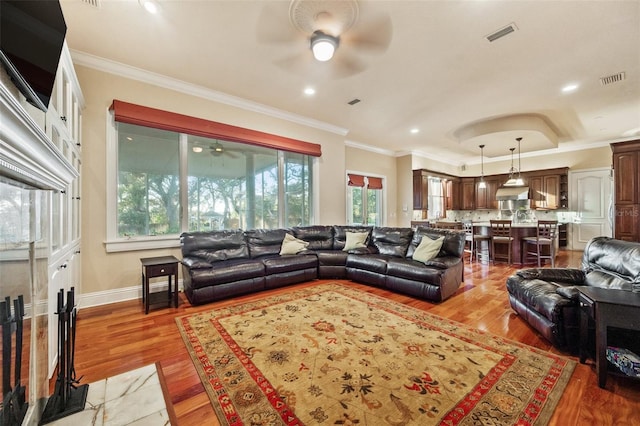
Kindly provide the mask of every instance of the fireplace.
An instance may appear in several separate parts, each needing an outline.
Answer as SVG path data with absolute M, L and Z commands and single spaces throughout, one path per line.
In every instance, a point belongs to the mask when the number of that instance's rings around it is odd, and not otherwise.
M 79 174 L 45 133 L 47 117 L 44 113 L 28 105 L 4 70 L 0 69 L 0 218 L 0 301 L 9 300 L 9 316 L 15 316 L 14 300 L 23 299 L 24 306 L 21 356 L 16 356 L 16 334 L 12 331 L 11 342 L 11 369 L 3 368 L 1 384 L 9 383 L 11 388 L 22 387 L 28 407 L 23 424 L 38 424 L 49 395 L 49 380 L 51 372 L 50 351 L 50 324 L 52 315 L 50 297 L 55 298 L 57 289 L 50 289 L 49 277 L 52 219 L 52 202 L 56 194 L 66 190 Z M 17 359 L 21 364 L 16 368 Z

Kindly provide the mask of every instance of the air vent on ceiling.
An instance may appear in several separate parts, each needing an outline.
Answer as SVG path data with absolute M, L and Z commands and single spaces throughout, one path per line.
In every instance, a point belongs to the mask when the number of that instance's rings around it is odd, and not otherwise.
M 492 42 L 507 35 L 516 31 L 517 29 L 516 25 L 513 22 L 505 27 L 498 30 L 493 33 L 486 36 L 486 39 L 490 42 Z
M 101 0 L 82 0 L 82 2 L 88 5 L 96 8 L 100 8 L 100 4 Z
M 621 81 L 625 79 L 625 72 L 621 72 L 619 73 L 600 78 L 600 84 L 603 86 L 607 85 Z
M 360 102 L 361 102 L 361 100 L 356 98 L 348 102 L 349 105 L 354 105 Z

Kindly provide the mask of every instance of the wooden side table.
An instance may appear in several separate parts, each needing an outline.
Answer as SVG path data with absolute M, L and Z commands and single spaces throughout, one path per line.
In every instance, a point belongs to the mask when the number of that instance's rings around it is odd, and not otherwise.
M 178 307 L 178 266 L 179 260 L 173 256 L 162 256 L 160 257 L 141 258 L 142 270 L 142 288 L 143 302 L 145 309 L 145 314 L 148 314 L 150 305 L 165 302 L 170 307 L 173 301 L 176 308 Z M 152 278 L 161 277 L 168 276 L 168 289 L 166 293 L 164 291 L 151 293 L 149 281 Z
M 614 327 L 631 330 L 640 331 L 640 293 L 635 293 L 628 291 L 584 286 L 580 286 L 579 292 L 581 316 L 580 327 L 580 362 L 585 363 L 587 354 L 589 318 L 595 322 L 595 335 L 596 341 L 595 362 L 599 388 L 605 388 L 607 375 L 607 361 L 606 356 L 608 327 Z

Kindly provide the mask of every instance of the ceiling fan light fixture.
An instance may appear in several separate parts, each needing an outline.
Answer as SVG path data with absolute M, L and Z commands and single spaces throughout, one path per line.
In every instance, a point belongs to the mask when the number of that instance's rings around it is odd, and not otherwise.
M 310 45 L 312 51 L 315 59 L 322 62 L 328 61 L 332 58 L 339 43 L 339 39 L 323 32 L 318 30 L 314 32 L 311 38 Z

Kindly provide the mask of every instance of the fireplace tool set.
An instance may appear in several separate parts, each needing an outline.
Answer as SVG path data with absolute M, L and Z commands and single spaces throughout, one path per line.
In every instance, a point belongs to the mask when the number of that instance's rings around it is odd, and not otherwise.
M 77 386 L 81 378 L 76 378 L 74 363 L 76 328 L 76 311 L 73 286 L 67 293 L 67 304 L 64 303 L 64 291 L 60 290 L 58 294 L 57 306 L 58 324 L 58 374 L 54 392 L 48 400 L 40 422 L 41 425 L 84 410 L 89 384 Z
M 26 388 L 21 383 L 22 346 L 23 342 L 23 328 L 24 306 L 23 296 L 21 295 L 13 301 L 14 311 L 11 316 L 11 298 L 7 297 L 0 304 L 0 320 L 2 324 L 2 379 L 3 393 L 2 406 L 0 412 L 0 425 L 5 426 L 21 425 L 27 411 L 28 405 L 26 394 Z M 14 376 L 15 386 L 11 388 L 11 379 L 12 361 L 14 361 Z M 12 344 L 15 331 L 15 356 L 12 358 Z

